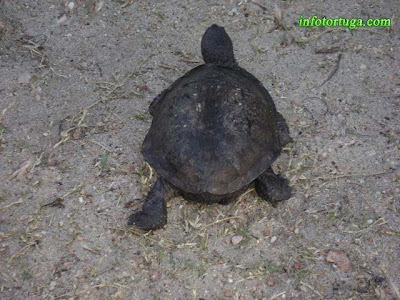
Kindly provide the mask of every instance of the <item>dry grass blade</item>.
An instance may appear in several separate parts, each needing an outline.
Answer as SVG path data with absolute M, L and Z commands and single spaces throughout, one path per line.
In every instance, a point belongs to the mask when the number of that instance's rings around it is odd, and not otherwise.
M 77 297 L 85 293 L 94 289 L 107 288 L 111 287 L 114 288 L 129 288 L 128 286 L 122 285 L 118 283 L 101 283 L 79 291 L 72 293 L 67 293 L 59 296 L 53 299 L 70 298 L 70 297 L 74 298 Z
M 400 300 L 400 292 L 398 287 L 396 286 L 391 278 L 387 278 L 389 279 L 389 285 L 392 292 L 396 298 L 396 300 Z
M 231 216 L 233 217 L 222 218 L 224 219 L 216 220 L 216 221 L 211 223 L 204 226 L 199 230 L 202 231 L 199 233 L 198 233 L 188 242 L 185 244 L 191 244 L 197 237 L 201 235 L 202 234 L 200 233 L 205 231 L 208 227 L 213 226 L 219 223 L 227 221 L 233 219 L 239 219 L 244 220 L 241 217 L 237 216 Z
M 384 220 L 384 218 L 380 218 L 377 220 L 368 227 L 360 230 L 354 231 L 343 231 L 343 233 L 354 234 L 364 232 L 371 229 L 372 228 L 376 225 L 381 226 L 387 224 L 387 221 Z
M 277 299 L 277 298 L 286 294 L 286 292 L 283 292 L 279 293 L 271 297 L 270 300 Z
M 15 100 L 14 102 L 10 103 L 7 107 L 3 109 L 0 115 L 0 121 L 1 123 L 3 119 L 8 110 L 15 104 Z M 4 99 L 3 100 L 4 102 Z
M 327 33 L 339 31 L 344 29 L 337 29 L 329 28 L 319 33 L 314 35 L 307 38 L 305 38 L 301 40 L 296 40 L 295 42 L 298 44 L 305 44 L 311 41 L 318 39 L 323 35 Z
M 230 209 L 229 211 L 230 211 L 240 203 L 245 197 L 247 195 L 255 190 L 254 188 L 251 188 L 249 189 L 241 195 L 240 195 L 238 199 L 235 203 Z
M 100 255 L 100 251 L 96 249 L 90 247 L 85 244 L 84 244 L 80 246 L 82 247 L 82 248 L 89 251 L 90 252 L 91 252 L 98 255 L 99 253 Z
M 304 285 L 306 287 L 312 291 L 313 292 L 320 297 L 322 298 L 320 299 L 324 299 L 324 298 L 321 293 L 316 290 L 310 285 L 304 282 L 300 281 L 300 284 Z
M 13 260 L 17 258 L 24 252 L 31 247 L 36 245 L 38 243 L 34 242 L 29 242 L 28 244 L 21 249 L 19 250 L 9 259 L 8 264 L 11 264 Z
M 17 205 L 23 203 L 23 201 L 19 200 L 21 201 L 17 201 L 4 206 L 0 208 L 1 211 L 3 211 L 15 205 Z
M 15 178 L 15 177 L 20 181 L 22 181 L 26 174 L 32 169 L 34 164 L 32 160 L 27 160 L 29 161 L 24 162 L 22 166 L 11 175 L 9 176 L 8 180 L 11 180 Z
M 176 70 L 174 71 L 179 71 L 179 68 L 178 67 L 172 66 L 165 64 L 159 64 L 159 66 L 165 69 Z
M 81 190 L 84 185 L 85 184 L 78 184 L 80 185 L 76 186 L 71 190 L 67 192 L 67 193 L 60 197 L 62 199 L 63 199 L 70 195 L 71 194 L 75 193 Z
M 124 228 L 112 227 L 107 228 L 111 230 L 126 232 L 127 233 L 131 233 L 138 236 L 148 240 L 155 243 L 161 247 L 161 248 L 168 249 L 176 246 L 175 245 L 175 244 L 165 240 L 158 241 L 155 239 L 149 237 L 146 235 L 149 235 L 152 231 L 146 232 L 148 233 L 143 234 L 137 231 L 136 229 L 132 228 Z M 164 245 L 162 244 L 166 243 L 166 245 Z
M 317 54 L 326 54 L 338 52 L 342 49 L 338 46 L 334 46 L 332 47 L 324 47 L 319 49 L 314 52 Z
M 369 173 L 362 173 L 346 174 L 327 176 L 319 176 L 314 178 L 313 180 L 331 180 L 349 177 L 366 177 L 377 176 L 389 173 L 389 171 L 381 171 L 383 172 Z
M 319 87 L 321 87 L 327 82 L 335 75 L 339 68 L 341 59 L 343 54 L 339 53 L 336 64 L 335 68 L 333 69 L 327 78 Z

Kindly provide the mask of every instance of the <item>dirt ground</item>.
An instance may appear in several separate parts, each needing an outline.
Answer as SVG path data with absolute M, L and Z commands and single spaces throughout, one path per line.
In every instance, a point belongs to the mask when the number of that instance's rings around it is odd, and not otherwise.
M 0 299 L 400 299 L 400 117 L 400 48 L 398 18 L 400 14 L 399 0 L 377 1 L 262 1 L 183 1 L 77 0 L 73 1 L 0 0 Z M 231 37 L 239 64 L 259 78 L 270 92 L 279 110 L 287 120 L 294 140 L 274 165 L 274 169 L 289 179 L 295 192 L 293 197 L 275 208 L 260 200 L 252 189 L 233 204 L 206 206 L 175 198 L 168 204 L 168 224 L 164 229 L 148 233 L 126 227 L 127 217 L 138 209 L 156 177 L 139 152 L 151 122 L 147 107 L 154 97 L 187 71 L 201 63 L 200 40 L 205 29 L 214 23 L 224 26 Z M 356 18 L 392 18 L 392 28 L 298 28 L 299 15 Z

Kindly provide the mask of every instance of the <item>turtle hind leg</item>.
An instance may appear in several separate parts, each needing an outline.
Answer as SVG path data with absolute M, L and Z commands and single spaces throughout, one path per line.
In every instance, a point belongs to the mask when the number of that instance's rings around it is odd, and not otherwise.
M 255 180 L 255 188 L 258 195 L 263 199 L 271 203 L 275 207 L 278 202 L 283 201 L 289 199 L 292 195 L 291 188 L 290 188 L 288 180 L 280 176 L 275 174 L 271 168 L 269 168 L 263 173 Z
M 159 229 L 167 223 L 167 214 L 166 201 L 171 195 L 171 189 L 160 177 L 155 183 L 148 194 L 143 204 L 142 211 L 134 213 L 130 216 L 128 221 L 128 225 L 133 226 L 145 230 L 152 230 Z

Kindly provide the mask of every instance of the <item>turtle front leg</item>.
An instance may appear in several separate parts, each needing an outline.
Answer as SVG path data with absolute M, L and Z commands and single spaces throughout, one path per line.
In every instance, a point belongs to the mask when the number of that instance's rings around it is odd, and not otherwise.
M 155 183 L 148 194 L 146 198 L 142 207 L 142 211 L 134 213 L 130 216 L 128 221 L 128 225 L 137 227 L 144 230 L 152 230 L 159 229 L 167 223 L 167 213 L 166 202 L 173 194 L 170 186 L 166 183 L 159 177 Z
M 258 195 L 263 199 L 271 203 L 275 207 L 278 202 L 283 201 L 289 199 L 292 195 L 288 180 L 284 178 L 279 175 L 277 175 L 273 172 L 272 168 L 268 168 L 265 172 L 260 175 L 255 181 L 255 188 Z

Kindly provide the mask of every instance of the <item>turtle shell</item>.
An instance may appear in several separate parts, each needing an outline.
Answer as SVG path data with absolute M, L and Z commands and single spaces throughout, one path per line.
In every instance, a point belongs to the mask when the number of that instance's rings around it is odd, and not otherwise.
M 250 183 L 268 168 L 277 157 L 281 150 L 277 128 L 277 113 L 274 103 L 267 91 L 255 77 L 240 67 L 232 67 L 213 64 L 205 64 L 195 68 L 177 80 L 152 103 L 151 108 L 153 119 L 150 129 L 143 143 L 142 152 L 145 158 L 160 176 L 182 191 L 195 194 L 206 193 L 221 195 L 234 192 Z

